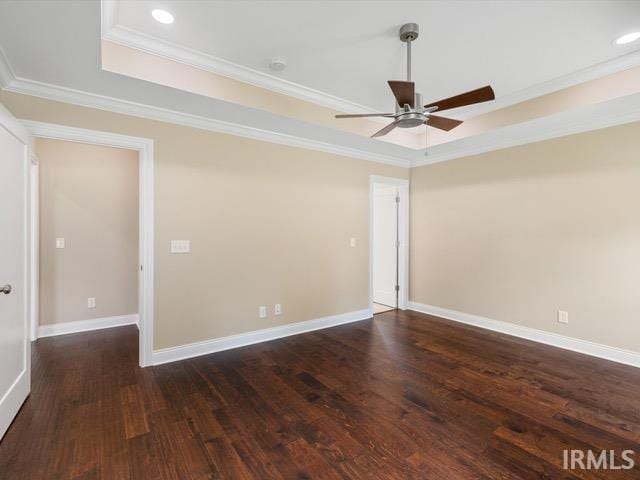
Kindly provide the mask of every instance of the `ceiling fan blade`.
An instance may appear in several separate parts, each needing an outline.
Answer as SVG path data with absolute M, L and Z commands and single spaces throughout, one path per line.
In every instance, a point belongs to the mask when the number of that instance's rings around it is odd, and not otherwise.
M 396 122 L 394 122 L 386 126 L 372 135 L 371 138 L 373 138 L 383 136 L 390 132 L 395 128 L 396 128 Z
M 395 113 L 372 113 L 368 114 L 341 114 L 335 115 L 335 118 L 354 118 L 375 117 L 384 117 L 388 116 L 393 117 Z
M 486 86 L 481 88 L 458 95 L 444 99 L 425 105 L 426 108 L 437 106 L 439 111 L 450 109 L 483 102 L 493 100 L 495 99 L 495 95 L 491 86 Z
M 429 126 L 431 126 L 445 131 L 449 131 L 463 123 L 463 121 L 438 116 L 430 115 L 425 123 Z
M 414 82 L 406 81 L 393 81 L 389 80 L 388 83 L 396 99 L 398 104 L 402 107 L 406 104 L 410 105 L 413 109 L 415 106 L 415 86 Z

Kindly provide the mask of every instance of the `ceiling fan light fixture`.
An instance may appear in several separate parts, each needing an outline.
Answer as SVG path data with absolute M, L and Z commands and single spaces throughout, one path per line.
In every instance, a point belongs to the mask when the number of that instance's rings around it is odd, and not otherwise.
M 616 39 L 615 43 L 618 45 L 623 45 L 628 44 L 634 42 L 639 39 L 640 39 L 640 31 L 634 31 L 636 32 L 631 32 L 621 36 Z
M 172 24 L 174 21 L 174 16 L 170 13 L 167 11 L 160 9 L 154 9 L 151 13 L 152 17 L 157 21 L 160 23 L 165 24 Z

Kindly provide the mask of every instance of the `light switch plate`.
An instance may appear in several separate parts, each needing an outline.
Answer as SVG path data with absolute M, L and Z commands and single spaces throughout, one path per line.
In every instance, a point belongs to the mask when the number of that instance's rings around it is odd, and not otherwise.
M 89 297 L 87 303 L 87 307 L 90 308 L 96 308 L 96 301 L 95 297 Z
M 267 314 L 267 310 L 266 306 L 260 306 L 259 309 L 259 318 L 266 318 Z
M 355 247 L 356 245 L 356 239 L 355 237 L 351 237 L 350 240 L 350 245 L 351 247 Z
M 190 240 L 173 240 L 171 241 L 171 245 L 170 252 L 173 253 L 180 253 L 178 254 L 190 253 Z
M 56 248 L 59 249 L 64 249 L 65 247 L 65 239 L 63 238 L 56 238 Z
M 277 315 L 281 315 L 282 313 L 282 309 L 281 304 L 275 304 L 274 310 L 274 314 Z

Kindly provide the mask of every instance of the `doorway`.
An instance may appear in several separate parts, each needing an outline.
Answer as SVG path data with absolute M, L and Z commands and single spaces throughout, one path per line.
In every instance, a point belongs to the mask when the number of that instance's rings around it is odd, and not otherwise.
M 74 301 L 73 308 L 79 308 L 88 315 L 86 320 L 57 323 L 51 319 L 46 320 L 50 327 L 42 326 L 37 307 L 32 311 L 30 326 L 32 341 L 38 337 L 38 332 L 53 334 L 92 330 L 133 323 L 137 323 L 139 330 L 139 364 L 144 367 L 152 364 L 153 340 L 153 141 L 148 139 L 31 121 L 22 121 L 30 134 L 38 140 L 43 139 L 66 142 L 79 146 L 131 150 L 137 162 L 136 198 L 131 197 L 129 208 L 136 217 L 134 226 L 137 248 L 133 260 L 133 278 L 117 287 L 111 286 L 111 296 L 120 295 L 120 299 L 128 293 L 127 305 L 137 305 L 137 315 L 133 312 L 107 316 L 93 315 L 102 306 L 113 305 L 120 300 L 107 297 L 101 285 L 94 285 L 95 295 L 84 293 Z M 71 257 L 70 249 L 77 246 L 68 243 L 68 238 L 56 231 L 48 241 L 47 249 L 53 241 L 54 255 L 64 253 Z M 30 274 L 32 279 L 40 279 L 32 283 L 30 303 L 37 306 L 41 294 L 39 286 L 41 279 L 40 262 L 33 262 Z M 40 184 L 43 180 L 41 166 L 36 164 L 31 176 L 31 185 L 35 198 L 39 197 L 42 205 Z M 30 238 L 32 251 L 42 258 L 41 233 L 35 228 Z M 34 202 L 31 209 L 31 225 L 38 225 L 40 214 L 38 203 Z M 108 230 L 109 217 L 102 219 L 106 224 L 97 223 L 95 228 Z M 109 256 L 114 254 L 103 247 L 98 254 Z M 89 212 L 75 212 L 80 216 L 85 215 L 85 222 L 90 220 Z M 80 238 L 87 233 L 81 229 L 74 237 Z M 91 247 L 90 242 L 84 242 L 84 248 Z M 98 186 L 99 194 L 106 193 Z M 82 186 L 81 178 L 76 184 Z M 100 303 L 99 298 L 103 298 L 104 303 Z M 135 299 L 131 298 L 132 289 Z
M 375 314 L 406 308 L 408 297 L 408 189 L 408 180 L 386 177 L 372 176 L 370 182 L 370 307 Z

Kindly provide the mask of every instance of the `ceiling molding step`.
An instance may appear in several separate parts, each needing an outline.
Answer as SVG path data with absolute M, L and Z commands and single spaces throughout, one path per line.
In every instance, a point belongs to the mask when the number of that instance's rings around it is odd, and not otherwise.
M 377 110 L 269 74 L 151 36 L 117 24 L 117 0 L 102 0 L 102 33 L 103 39 L 163 57 L 260 87 L 342 112 L 357 113 L 375 113 Z M 501 96 L 499 91 L 497 100 L 455 109 L 454 113 L 462 119 L 466 119 L 503 108 L 634 67 L 640 66 L 640 50 L 627 54 L 515 92 Z
M 640 93 L 630 95 L 572 110 L 501 128 L 493 131 L 430 147 L 427 156 L 412 162 L 412 167 L 417 167 L 526 144 L 589 131 L 640 121 Z
M 548 81 L 536 84 L 516 92 L 497 97 L 495 101 L 465 107 L 455 110 L 456 115 L 462 119 L 466 119 L 504 108 L 567 88 L 632 68 L 640 66 L 640 49 L 621 56 L 574 72 Z
M 16 77 L 1 46 L 0 47 L 0 88 L 4 88 L 10 84 Z
M 318 151 L 385 164 L 406 168 L 410 167 L 411 161 L 407 158 L 391 156 L 291 135 L 256 128 L 238 124 L 133 102 L 26 79 L 17 77 L 5 87 L 6 91 L 39 97 L 51 100 L 123 114 L 169 123 L 269 142 Z
M 377 113 L 378 111 L 350 101 L 247 67 L 154 37 L 144 34 L 120 25 L 108 29 L 103 21 L 103 40 L 109 41 L 188 65 L 219 75 L 292 97 L 341 112 L 356 113 Z

